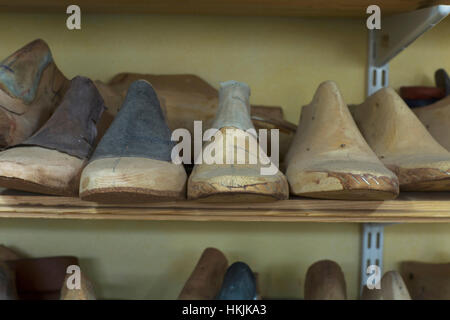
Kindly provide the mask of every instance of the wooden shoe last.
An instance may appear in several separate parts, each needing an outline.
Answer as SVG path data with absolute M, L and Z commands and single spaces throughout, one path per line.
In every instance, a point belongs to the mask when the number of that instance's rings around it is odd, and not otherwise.
M 401 191 L 450 191 L 450 153 L 433 138 L 425 127 L 393 89 L 389 88 L 383 88 L 372 95 L 361 105 L 352 107 L 351 111 L 357 124 L 368 143 L 383 163 L 398 176 Z
M 0 148 L 20 143 L 29 137 L 47 121 L 63 97 L 68 86 L 69 82 L 59 70 L 55 64 L 48 45 L 42 40 L 36 40 L 28 44 L 0 62 Z
M 172 163 L 171 154 L 174 143 L 171 139 L 171 132 L 167 125 L 166 121 L 155 92 L 151 85 L 146 80 L 138 80 L 131 85 L 123 105 L 114 121 L 98 145 L 88 164 L 81 174 L 80 197 L 85 200 L 103 202 L 142 202 L 184 199 L 185 195 L 187 175 L 182 165 Z
M 8 188 L 40 193 L 71 196 L 78 196 L 79 178 L 82 170 L 93 149 L 93 143 L 97 133 L 96 124 L 102 114 L 104 107 L 103 100 L 91 80 L 81 77 L 77 77 L 72 80 L 69 89 L 58 108 L 44 126 L 32 136 L 21 143 L 10 148 L 0 153 L 0 186 Z
M 206 143 L 203 147 L 203 164 L 196 164 L 188 182 L 188 199 L 203 199 L 207 201 L 270 201 L 288 198 L 288 185 L 285 177 L 272 162 L 263 165 L 261 158 L 266 154 L 260 146 L 255 136 L 247 131 L 254 128 L 250 118 L 249 101 L 250 90 L 247 85 L 234 81 L 229 81 L 221 84 L 219 109 L 212 125 L 217 131 L 212 141 Z M 214 159 L 206 160 L 206 157 L 214 152 Z M 269 174 L 262 174 L 265 169 L 271 168 Z M 239 154 L 241 155 L 241 162 L 237 159 Z
M 311 103 L 302 109 L 299 126 L 286 159 L 287 168 L 286 175 L 290 185 L 290 191 L 293 195 L 327 199 L 368 200 L 385 200 L 395 198 L 399 193 L 397 177 L 383 165 L 365 141 L 355 124 L 336 84 L 330 80 L 321 84 L 317 90 Z
M 202 254 L 196 266 L 179 295 L 178 299 L 183 300 L 211 300 L 216 297 L 221 287 L 228 265 L 228 261 L 222 252 L 214 248 L 206 248 Z
M 347 298 L 345 277 L 340 267 L 336 262 L 329 260 L 323 260 L 317 262 L 310 266 L 307 272 L 305 280 L 305 286 L 304 290 L 305 300 L 346 300 Z

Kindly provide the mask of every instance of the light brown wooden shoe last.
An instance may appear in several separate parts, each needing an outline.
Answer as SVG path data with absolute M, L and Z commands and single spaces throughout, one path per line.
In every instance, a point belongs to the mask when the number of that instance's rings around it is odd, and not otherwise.
M 246 131 L 254 128 L 250 118 L 249 103 L 250 90 L 248 86 L 240 82 L 230 81 L 221 84 L 220 99 L 220 106 L 211 128 L 219 129 L 213 140 L 204 144 L 203 149 L 203 163 L 196 165 L 188 180 L 188 199 L 199 199 L 205 201 L 221 202 L 225 201 L 254 202 L 288 199 L 288 185 L 285 177 L 272 162 L 263 165 L 261 157 L 265 155 L 255 136 Z M 215 156 L 210 158 L 211 164 L 207 163 L 208 154 Z M 237 158 L 241 154 L 241 163 Z M 273 169 L 266 173 L 269 167 Z
M 80 289 L 69 289 L 67 282 L 70 281 L 70 274 L 65 277 L 61 290 L 60 300 L 97 300 L 94 291 L 93 286 L 89 279 L 85 276 L 83 272 L 80 272 L 81 277 L 80 282 Z
M 322 260 L 315 263 L 309 267 L 306 276 L 305 281 L 304 294 L 305 300 L 346 300 L 347 298 L 345 277 L 340 267 L 336 262 L 329 260 Z
M 326 81 L 319 86 L 311 103 L 302 108 L 299 126 L 286 158 L 286 175 L 290 185 L 290 191 L 293 195 L 317 198 L 330 199 L 365 200 L 385 200 L 395 198 L 399 192 L 397 176 L 383 165 L 365 141 L 355 124 L 336 84 L 331 81 Z
M 406 191 L 450 191 L 450 153 L 435 140 L 397 93 L 391 88 L 384 88 L 371 95 L 363 104 L 350 108 L 357 124 L 368 143 L 384 164 L 398 176 L 401 190 Z
M 412 109 L 412 110 L 433 137 L 437 142 L 449 151 L 450 151 L 450 95 L 446 97 L 431 105 L 426 106 Z
M 385 273 L 381 280 L 380 289 L 368 289 L 367 285 L 363 289 L 361 299 L 364 300 L 411 300 L 411 297 L 405 284 L 400 274 L 396 271 L 390 271 Z
M 412 298 L 415 300 L 450 300 L 450 263 L 427 263 L 421 262 L 407 261 L 401 263 L 400 270 L 408 288 Z
M 178 299 L 183 300 L 211 300 L 215 298 L 221 287 L 224 276 L 228 267 L 228 261 L 222 252 L 214 248 L 206 248 L 202 254 L 196 266 L 179 295 Z

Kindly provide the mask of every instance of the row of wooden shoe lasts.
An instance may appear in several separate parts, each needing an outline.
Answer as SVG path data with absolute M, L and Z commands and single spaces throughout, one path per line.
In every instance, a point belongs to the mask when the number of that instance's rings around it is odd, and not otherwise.
M 60 256 L 40 258 L 25 258 L 10 248 L 0 245 L 0 300 L 96 300 L 95 281 L 91 281 L 79 267 L 79 262 L 77 258 L 72 256 Z M 203 252 L 193 271 L 181 289 L 177 299 L 184 300 L 258 300 L 266 298 L 275 298 L 268 293 L 263 298 L 260 292 L 258 281 L 259 275 L 255 272 L 244 262 L 235 262 L 230 265 L 226 257 L 220 250 L 213 248 L 207 248 Z M 450 264 L 434 264 L 418 262 L 402 262 L 401 267 L 401 273 L 393 271 L 386 272 L 381 279 L 378 288 L 373 282 L 374 288 L 364 287 L 361 298 L 367 300 L 388 300 L 433 299 L 450 300 Z M 336 262 L 329 260 L 321 260 L 311 265 L 306 273 L 304 285 L 304 298 L 308 300 L 342 300 L 347 299 L 347 287 L 344 274 L 341 268 Z
M 450 96 L 420 110 L 427 127 L 391 88 L 381 89 L 359 105 L 347 106 L 334 82 L 326 81 L 319 86 L 310 104 L 302 108 L 298 127 L 284 120 L 279 108 L 249 105 L 250 89 L 245 83 L 230 81 L 222 83 L 219 92 L 195 76 L 159 76 L 132 74 L 119 74 L 108 85 L 79 76 L 70 81 L 57 69 L 47 43 L 37 39 L 0 62 L 0 142 L 4 149 L 0 154 L 0 186 L 39 193 L 72 196 L 80 195 L 81 199 L 102 202 L 128 202 L 185 199 L 205 199 L 215 201 L 254 201 L 287 199 L 289 194 L 324 199 L 375 200 L 394 199 L 401 191 L 448 191 L 450 187 L 450 143 L 448 131 L 450 108 Z M 280 157 L 283 163 L 272 174 L 262 175 L 260 170 L 268 165 L 261 163 L 259 155 L 264 152 L 259 145 L 256 152 L 246 145 L 247 159 L 255 159 L 256 164 L 196 164 L 189 178 L 182 164 L 173 164 L 171 155 L 174 143 L 171 139 L 172 130 L 183 127 L 194 135 L 193 123 L 196 119 L 204 122 L 203 129 L 214 127 L 224 134 L 204 144 L 203 148 L 216 149 L 216 157 L 224 160 L 228 151 L 240 148 L 227 133 L 255 139 L 245 131 L 256 128 L 280 128 Z

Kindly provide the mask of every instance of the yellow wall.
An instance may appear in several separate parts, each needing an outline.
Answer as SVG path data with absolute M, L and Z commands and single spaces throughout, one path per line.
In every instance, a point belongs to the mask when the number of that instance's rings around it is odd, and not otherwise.
M 365 86 L 366 40 L 365 22 L 360 20 L 226 17 L 158 16 L 133 16 L 83 15 L 81 32 L 65 30 L 65 15 L 22 15 L 0 14 L 0 57 L 6 56 L 26 43 L 38 37 L 45 39 L 51 47 L 58 66 L 69 78 L 80 74 L 105 81 L 121 71 L 157 73 L 195 73 L 217 87 L 220 81 L 232 79 L 248 82 L 252 89 L 252 102 L 256 104 L 282 105 L 289 121 L 296 122 L 302 105 L 311 99 L 319 82 L 330 79 L 337 81 L 347 102 L 358 103 L 364 98 Z M 0 243 L 14 246 L 30 256 L 69 254 L 80 256 L 82 267 L 95 282 L 100 298 L 175 298 L 205 247 L 214 246 L 222 249 L 231 261 L 244 260 L 260 273 L 262 294 L 269 297 L 302 297 L 304 276 L 308 266 L 315 261 L 326 258 L 336 260 L 345 270 L 350 297 L 356 297 L 359 279 L 360 225 L 354 224 L 249 223 L 80 221 L 13 220 L 1 219 L 0 224 Z M 441 66 L 450 71 L 450 18 L 429 32 L 391 63 L 391 84 L 396 88 L 403 84 L 432 84 L 434 70 Z M 392 269 L 403 259 L 417 259 L 437 262 L 450 260 L 450 224 L 438 225 L 397 225 L 387 227 L 385 239 L 385 268 Z

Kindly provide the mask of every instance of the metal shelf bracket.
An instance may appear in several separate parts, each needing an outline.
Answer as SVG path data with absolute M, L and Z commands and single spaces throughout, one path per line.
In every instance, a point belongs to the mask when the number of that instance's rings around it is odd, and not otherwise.
M 390 16 L 381 19 L 381 30 L 369 30 L 368 39 L 369 44 L 368 53 L 367 86 L 367 96 L 371 95 L 380 89 L 389 85 L 389 61 L 428 30 L 430 29 L 450 14 L 450 5 L 439 5 L 414 11 Z M 361 268 L 361 278 L 360 291 L 367 283 L 367 281 L 370 276 L 367 272 L 370 265 L 375 265 L 379 267 L 380 276 L 382 275 L 383 257 L 384 224 L 372 224 L 368 223 L 363 225 Z
M 361 278 L 360 291 L 361 293 L 363 288 L 367 283 L 368 279 L 373 271 L 370 270 L 369 267 L 375 265 L 379 268 L 381 274 L 382 265 L 383 261 L 383 250 L 384 232 L 384 228 L 385 224 L 373 223 L 364 223 L 363 226 L 362 249 L 361 272 Z M 368 269 L 371 273 L 369 275 Z
M 439 5 L 410 12 L 384 17 L 382 17 L 380 30 L 369 30 L 368 72 L 367 77 L 368 81 L 367 94 L 369 96 L 383 87 L 388 86 L 389 80 L 389 61 L 428 30 L 432 28 L 443 19 L 450 14 L 450 5 Z

